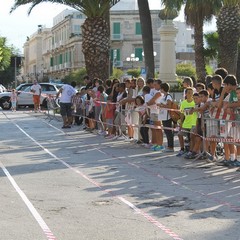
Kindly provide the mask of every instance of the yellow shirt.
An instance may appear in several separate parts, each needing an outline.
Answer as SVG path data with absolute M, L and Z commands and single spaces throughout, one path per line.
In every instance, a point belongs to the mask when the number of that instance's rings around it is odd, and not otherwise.
M 191 109 L 195 107 L 195 103 L 194 101 L 188 102 L 187 100 L 183 100 L 185 101 L 182 101 L 180 107 L 180 111 L 183 112 L 183 113 L 185 117 L 183 124 L 182 123 L 182 128 L 190 129 L 194 126 L 196 126 L 197 116 L 196 112 L 192 113 L 194 114 L 189 114 L 190 109 Z

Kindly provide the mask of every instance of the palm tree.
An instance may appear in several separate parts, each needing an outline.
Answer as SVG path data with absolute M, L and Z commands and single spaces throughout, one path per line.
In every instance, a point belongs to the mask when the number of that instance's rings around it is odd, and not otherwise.
M 235 75 L 237 70 L 238 50 L 238 44 L 240 37 L 240 0 L 224 0 L 223 5 L 217 17 L 217 26 L 219 37 L 219 50 L 220 66 L 226 68 L 228 72 Z
M 194 28 L 194 38 L 195 42 L 194 46 L 195 50 L 195 58 L 196 70 L 198 81 L 203 81 L 206 75 L 205 64 L 204 52 L 203 35 L 203 26 L 205 21 L 210 21 L 216 12 L 220 9 L 221 5 L 221 1 L 217 0 L 200 1 L 198 0 L 162 0 L 162 2 L 165 6 L 167 12 L 177 8 L 178 12 L 185 3 L 185 7 L 184 11 L 186 19 L 187 24 L 188 24 Z
M 138 4 L 140 19 L 142 31 L 142 37 L 144 54 L 146 74 L 146 78 L 154 78 L 155 66 L 154 62 L 154 58 L 153 51 L 154 53 L 153 44 L 152 25 L 151 16 L 149 7 L 148 0 L 138 0 Z
M 212 60 L 214 59 L 218 60 L 219 48 L 219 37 L 217 32 L 211 32 L 204 34 L 204 38 L 206 43 L 206 46 L 204 50 L 204 55 L 207 60 Z
M 0 37 L 0 71 L 2 71 L 9 67 L 10 63 L 11 55 L 12 54 L 11 49 L 10 47 L 7 47 L 6 42 L 7 41 L 6 38 L 2 37 Z
M 85 14 L 87 18 L 82 26 L 82 33 L 83 41 L 82 46 L 85 59 L 86 68 L 87 72 L 91 79 L 96 77 L 100 78 L 104 80 L 109 77 L 109 60 L 110 44 L 110 40 L 109 15 L 109 9 L 121 0 L 15 0 L 14 6 L 12 7 L 11 12 L 15 10 L 19 6 L 31 3 L 31 7 L 30 8 L 28 14 L 30 14 L 33 8 L 40 3 L 45 2 L 57 3 L 66 5 L 71 7 Z

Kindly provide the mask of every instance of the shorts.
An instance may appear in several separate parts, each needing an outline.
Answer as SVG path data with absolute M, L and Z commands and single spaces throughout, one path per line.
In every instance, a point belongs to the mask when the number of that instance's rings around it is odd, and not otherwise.
M 34 104 L 38 104 L 39 106 L 40 102 L 40 96 L 38 95 L 33 95 L 33 102 Z
M 114 121 L 114 125 L 117 125 L 117 128 L 120 128 L 122 132 L 125 132 L 126 131 L 126 127 L 125 116 L 122 112 L 115 112 L 116 115 Z
M 106 119 L 106 124 L 107 128 L 113 128 L 113 119 Z
M 15 102 L 17 101 L 12 101 L 11 104 L 12 104 L 12 108 L 16 108 L 17 103 Z
M 64 103 L 60 102 L 60 114 L 63 116 L 68 116 L 68 117 L 72 116 L 72 110 L 71 108 L 72 104 L 70 103 Z

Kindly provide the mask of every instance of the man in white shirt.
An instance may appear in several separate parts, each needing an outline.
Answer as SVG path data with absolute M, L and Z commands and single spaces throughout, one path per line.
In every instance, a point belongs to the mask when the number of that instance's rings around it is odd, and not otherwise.
M 60 102 L 60 112 L 63 119 L 63 127 L 61 128 L 71 128 L 72 120 L 72 108 L 71 110 L 72 102 L 72 98 L 76 93 L 75 86 L 76 88 L 76 82 L 75 81 L 71 82 L 71 85 L 67 84 L 64 84 L 60 89 L 56 96 L 57 99 L 61 93 Z
M 37 80 L 34 80 L 34 84 L 32 85 L 30 90 L 33 94 L 34 112 L 35 111 L 36 113 L 39 109 L 40 111 L 40 101 L 41 91 L 41 87 L 38 83 Z

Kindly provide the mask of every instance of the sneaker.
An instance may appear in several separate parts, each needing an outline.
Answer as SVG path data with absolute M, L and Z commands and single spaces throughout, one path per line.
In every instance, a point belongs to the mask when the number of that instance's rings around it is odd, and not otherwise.
M 166 152 L 174 152 L 174 149 L 172 148 L 166 147 L 168 148 L 164 148 L 166 149 L 162 151 Z
M 111 139 L 115 136 L 113 135 L 109 135 L 105 136 L 105 139 Z
M 231 160 L 228 164 L 228 166 L 229 168 L 240 167 L 240 162 L 236 160 L 232 161 Z
M 157 145 L 155 145 L 157 144 L 153 145 L 149 148 L 152 150 L 154 150 Z
M 99 130 L 98 132 L 99 133 L 97 134 L 102 136 L 106 134 L 106 131 Z
M 182 150 L 180 150 L 176 156 L 179 157 L 183 156 L 186 152 Z
M 224 166 L 228 165 L 228 164 L 230 160 L 228 160 L 224 159 L 224 160 L 217 162 L 216 161 L 216 165 L 220 166 Z
M 128 137 L 124 140 L 127 142 L 132 142 L 133 140 L 133 138 L 130 138 Z
M 62 129 L 71 128 L 71 126 L 69 125 L 66 125 L 62 126 Z
M 144 143 L 141 145 L 145 148 L 150 149 L 152 145 L 150 144 Z
M 216 162 L 217 159 L 215 158 L 217 157 L 209 154 L 206 160 L 209 164 L 210 163 Z
M 183 157 L 186 159 L 194 159 L 199 155 L 196 153 L 190 153 L 192 154 L 187 154 L 187 155 Z
M 154 151 L 164 151 L 165 149 L 165 147 L 161 145 L 157 145 L 154 149 Z
M 193 153 L 190 151 L 186 152 L 185 150 L 185 153 L 182 155 L 185 157 L 187 157 L 191 155 Z

